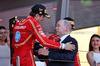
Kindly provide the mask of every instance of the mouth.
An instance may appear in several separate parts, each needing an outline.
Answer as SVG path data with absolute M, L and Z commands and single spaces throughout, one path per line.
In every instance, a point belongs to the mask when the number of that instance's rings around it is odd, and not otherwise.
M 96 46 L 98 46 L 98 44 L 93 45 Z
M 2 37 L 3 39 L 7 37 Z

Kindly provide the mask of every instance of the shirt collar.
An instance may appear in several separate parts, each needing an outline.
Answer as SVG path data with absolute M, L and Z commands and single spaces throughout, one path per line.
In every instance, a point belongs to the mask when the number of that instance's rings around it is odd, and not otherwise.
M 29 18 L 36 22 L 36 19 L 30 15 L 28 15 L 27 18 Z M 37 23 L 38 23 L 38 22 L 37 21 Z
M 68 34 L 63 36 L 59 39 L 61 39 L 60 43 L 70 34 Z

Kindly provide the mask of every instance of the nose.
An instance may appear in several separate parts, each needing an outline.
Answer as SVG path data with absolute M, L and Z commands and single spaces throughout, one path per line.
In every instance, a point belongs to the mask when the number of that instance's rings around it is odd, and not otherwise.
M 94 41 L 95 44 L 98 42 Z
M 54 28 L 57 30 L 58 28 L 59 27 Z
M 1 34 L 4 36 L 7 34 L 5 33 Z

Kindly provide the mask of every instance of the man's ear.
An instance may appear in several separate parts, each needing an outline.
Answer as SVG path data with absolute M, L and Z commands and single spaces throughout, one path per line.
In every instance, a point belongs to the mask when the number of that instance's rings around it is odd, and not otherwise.
M 70 30 L 69 29 L 68 25 L 67 27 L 66 25 L 66 31 Z
M 40 14 L 36 14 L 35 17 L 37 18 L 39 15 Z
M 37 20 L 39 15 L 40 14 L 36 14 L 34 18 Z

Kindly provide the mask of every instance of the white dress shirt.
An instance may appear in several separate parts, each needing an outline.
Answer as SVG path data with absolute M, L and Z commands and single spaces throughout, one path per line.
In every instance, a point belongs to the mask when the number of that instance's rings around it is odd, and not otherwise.
M 62 41 L 70 34 L 68 34 L 63 36 L 59 39 L 61 39 L 60 43 L 62 43 Z
M 63 36 L 59 39 L 61 39 L 59 43 L 63 43 L 61 42 L 70 34 L 68 34 Z M 62 49 L 65 49 L 65 44 L 63 44 Z

